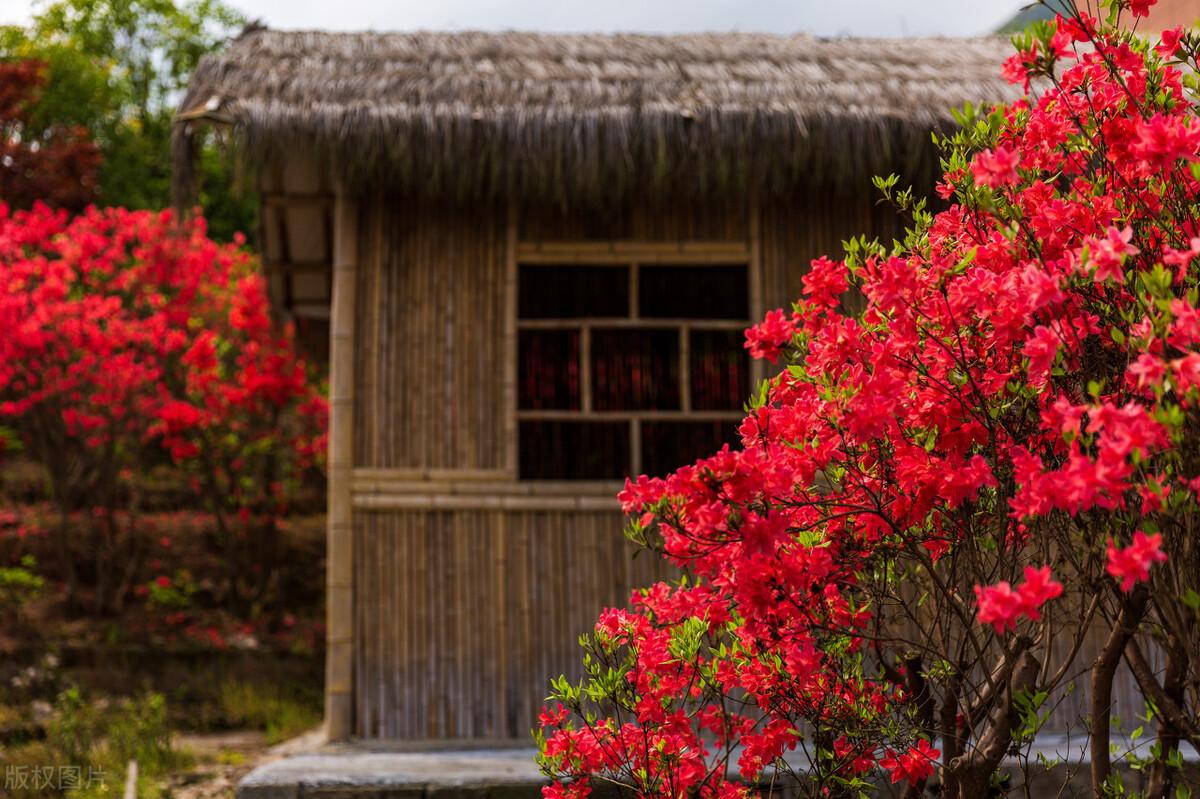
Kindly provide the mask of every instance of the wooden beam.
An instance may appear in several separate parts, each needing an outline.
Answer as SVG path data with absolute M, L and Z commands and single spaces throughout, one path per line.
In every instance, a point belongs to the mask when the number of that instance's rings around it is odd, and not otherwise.
M 658 329 L 677 329 L 684 326 L 697 330 L 743 330 L 750 324 L 749 320 L 728 320 L 685 318 L 640 318 L 636 319 L 621 317 L 575 317 L 560 319 L 523 319 L 518 322 L 519 329 L 571 330 L 585 328 Z
M 301 303 L 291 305 L 287 310 L 293 318 L 300 319 L 305 319 L 328 320 L 331 318 L 331 310 L 329 306 L 315 303 Z
M 515 481 L 502 477 L 489 481 L 467 477 L 459 477 L 448 474 L 441 479 L 412 479 L 405 470 L 386 470 L 358 468 L 353 471 L 353 490 L 355 495 L 369 495 L 444 494 L 490 496 L 585 496 L 612 500 L 624 485 L 621 480 L 531 480 Z
M 628 277 L 628 311 L 631 322 L 639 319 L 640 312 L 640 271 L 638 261 L 630 263 Z
M 691 380 L 690 325 L 684 324 L 678 328 L 679 352 L 679 370 L 681 409 L 684 414 L 692 412 Z
M 620 512 L 620 505 L 614 494 L 606 497 L 586 496 L 508 496 L 504 495 L 436 493 L 425 494 L 411 493 L 390 493 L 386 494 L 359 494 L 354 497 L 354 507 L 364 511 L 485 511 L 534 512 L 595 512 L 599 511 Z
M 641 475 L 643 471 L 642 433 L 641 418 L 637 416 L 630 418 L 629 433 L 630 458 L 631 472 L 632 475 Z
M 565 421 L 628 421 L 636 419 L 642 421 L 699 422 L 741 421 L 745 415 L 741 410 L 715 411 L 711 410 L 695 410 L 687 412 L 680 410 L 630 410 L 626 411 L 562 410 L 549 410 L 518 410 L 518 420 Z
M 580 411 L 585 414 L 592 412 L 592 370 L 591 357 L 592 353 L 591 342 L 591 328 L 584 324 L 580 329 L 580 360 L 579 364 L 580 374 Z
M 262 262 L 265 269 L 277 270 L 291 272 L 326 272 L 331 270 L 332 264 L 329 262 L 321 260 L 317 261 L 299 261 L 295 260 L 289 261 L 265 259 Z
M 564 254 L 540 252 L 526 252 L 519 255 L 519 262 L 524 265 L 563 265 L 570 264 L 600 266 L 625 266 L 633 260 L 643 264 L 652 264 L 698 266 L 714 266 L 741 265 L 747 262 L 749 255 L 743 248 L 735 251 L 707 253 L 646 253 L 633 255 L 620 253 L 590 253 Z
M 652 260 L 657 255 L 668 259 L 674 256 L 733 256 L 746 257 L 748 253 L 745 240 L 683 240 L 655 241 L 638 239 L 603 241 L 588 240 L 568 241 L 528 241 L 519 243 L 519 254 L 521 258 L 543 256 L 550 258 L 572 260 L 578 257 L 590 257 L 611 256 L 615 259 L 645 256 L 644 260 Z
M 353 734 L 354 600 L 354 546 L 353 513 L 354 361 L 358 226 L 357 204 L 344 187 L 338 190 L 334 207 L 334 221 L 332 307 L 330 331 L 330 413 L 328 443 L 327 571 L 327 637 L 325 711 L 326 736 L 329 741 L 346 740 Z
M 513 479 L 506 469 L 425 469 L 370 467 L 359 467 L 352 470 L 355 480 L 374 480 L 415 482 L 428 481 L 454 481 L 458 482 L 471 481 L 485 481 L 494 483 Z
M 285 207 L 291 205 L 312 205 L 327 206 L 332 205 L 336 202 L 335 197 L 325 193 L 270 193 L 262 195 L 262 202 L 268 206 L 277 207 Z

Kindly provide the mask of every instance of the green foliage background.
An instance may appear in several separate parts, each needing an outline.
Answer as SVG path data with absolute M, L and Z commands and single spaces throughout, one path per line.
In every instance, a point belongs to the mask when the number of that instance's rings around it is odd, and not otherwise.
M 242 14 L 219 0 L 52 0 L 39 5 L 29 26 L 0 26 L 0 59 L 36 58 L 47 64 L 48 82 L 33 117 L 36 125 L 75 124 L 89 129 L 104 157 L 99 176 L 100 203 L 131 208 L 165 208 L 171 204 L 171 119 L 189 77 L 202 55 L 220 47 L 246 23 Z M 254 232 L 256 203 L 250 192 L 237 189 L 231 159 L 223 157 L 212 135 L 203 144 L 197 166 L 202 193 L 199 199 L 215 239 L 230 240 L 235 232 Z

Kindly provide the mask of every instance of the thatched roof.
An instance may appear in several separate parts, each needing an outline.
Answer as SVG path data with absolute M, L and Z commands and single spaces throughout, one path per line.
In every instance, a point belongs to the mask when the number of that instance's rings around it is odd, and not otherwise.
M 435 194 L 522 193 L 558 197 L 684 187 L 706 192 L 794 190 L 797 185 L 845 185 L 882 172 L 928 173 L 937 161 L 930 145 L 930 129 L 952 125 L 948 109 L 970 102 L 987 103 L 1013 98 L 1013 89 L 998 76 L 1009 45 L 1002 39 L 834 39 L 742 33 L 672 35 L 563 35 L 528 33 L 341 33 L 248 29 L 223 52 L 200 62 L 181 107 L 179 128 L 185 132 L 201 119 L 232 125 L 252 162 L 300 147 L 313 147 L 350 177 L 384 179 L 395 187 Z M 183 142 L 177 167 L 186 179 Z

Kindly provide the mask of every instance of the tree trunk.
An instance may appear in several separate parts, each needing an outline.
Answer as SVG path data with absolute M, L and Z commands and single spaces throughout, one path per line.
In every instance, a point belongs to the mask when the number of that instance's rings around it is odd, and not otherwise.
M 954 759 L 948 766 L 950 777 L 957 789 L 954 799 L 982 799 L 988 795 L 989 784 L 1012 743 L 1012 730 L 1020 717 L 1013 698 L 1017 693 L 1034 690 L 1041 663 L 1024 647 L 1015 655 L 1016 661 L 1009 680 L 990 715 L 989 723 L 971 751 Z
M 1111 772 L 1110 748 L 1111 732 L 1112 689 L 1115 672 L 1126 645 L 1136 632 L 1145 611 L 1149 593 L 1140 585 L 1131 597 L 1126 600 L 1103 648 L 1091 667 L 1091 779 L 1093 796 L 1098 799 L 1105 795 L 1105 784 Z
M 1146 799 L 1169 799 L 1172 793 L 1177 769 L 1167 761 L 1178 751 L 1181 739 L 1181 730 L 1160 712 L 1158 716 L 1158 754 L 1149 772 L 1146 794 Z M 1181 708 L 1185 702 L 1185 683 L 1188 657 L 1186 652 L 1173 637 L 1168 641 L 1167 652 L 1168 657 L 1163 680 L 1163 692 Z
M 963 743 L 958 721 L 961 683 L 957 673 L 950 676 L 946 683 L 944 696 L 939 716 L 943 763 L 949 763 L 962 754 Z M 959 782 L 956 775 L 949 769 L 943 767 L 941 777 L 941 792 L 943 796 L 950 797 L 957 796 L 959 792 Z

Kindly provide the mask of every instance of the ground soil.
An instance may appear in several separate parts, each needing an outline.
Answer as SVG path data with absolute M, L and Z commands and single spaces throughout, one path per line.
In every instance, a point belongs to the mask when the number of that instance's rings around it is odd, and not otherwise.
M 318 728 L 276 746 L 268 746 L 264 734 L 254 731 L 239 731 L 216 734 L 186 735 L 178 737 L 178 745 L 191 751 L 196 756 L 196 767 L 172 776 L 167 782 L 165 793 L 172 799 L 234 799 L 238 782 L 254 768 L 277 759 L 318 749 L 324 741 L 323 732 Z

